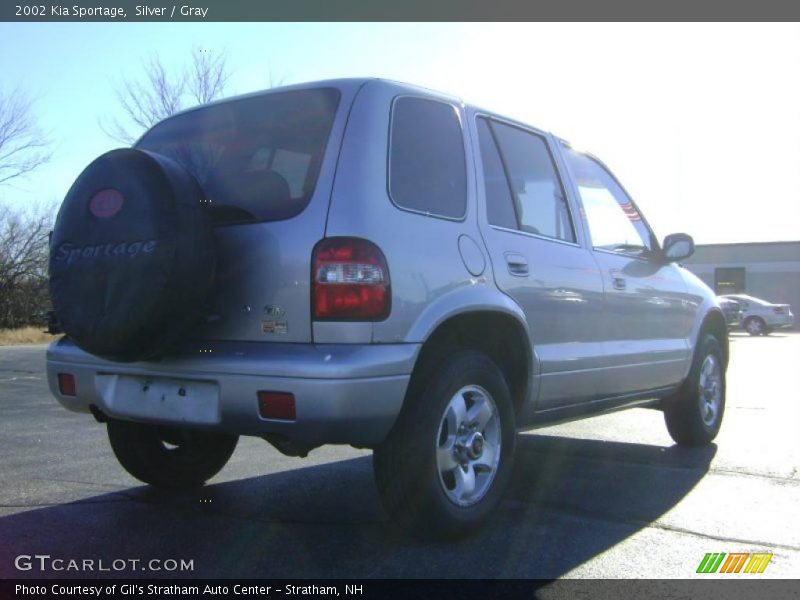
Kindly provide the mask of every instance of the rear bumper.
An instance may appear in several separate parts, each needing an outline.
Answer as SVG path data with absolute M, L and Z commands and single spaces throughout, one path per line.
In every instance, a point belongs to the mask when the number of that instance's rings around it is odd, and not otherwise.
M 156 362 L 118 363 L 104 360 L 83 352 L 66 339 L 50 344 L 47 353 L 47 371 L 50 390 L 60 403 L 69 410 L 89 413 L 93 405 L 108 417 L 147 422 L 180 425 L 243 435 L 281 434 L 291 439 L 314 444 L 343 443 L 368 446 L 380 443 L 387 435 L 400 411 L 408 383 L 420 346 L 416 344 L 362 345 L 261 344 L 257 343 L 215 342 L 187 347 L 180 355 Z M 289 392 L 295 397 L 296 421 L 265 419 L 259 415 L 257 391 Z M 57 373 L 69 373 L 75 377 L 76 396 L 66 396 L 59 392 Z M 180 397 L 171 390 L 182 391 Z
M 786 328 L 793 326 L 794 322 L 794 316 L 791 314 L 777 315 L 770 316 L 767 320 L 768 327 L 773 329 Z

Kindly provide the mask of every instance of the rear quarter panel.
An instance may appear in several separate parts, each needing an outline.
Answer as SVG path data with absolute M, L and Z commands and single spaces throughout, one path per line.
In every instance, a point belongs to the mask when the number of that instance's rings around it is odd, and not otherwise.
M 506 296 L 497 291 L 476 221 L 475 180 L 472 151 L 464 121 L 464 105 L 457 99 L 424 90 L 402 87 L 381 81 L 366 83 L 356 98 L 345 135 L 331 201 L 326 236 L 353 236 L 367 239 L 380 246 L 388 263 L 392 288 L 392 308 L 389 318 L 371 325 L 371 339 L 360 340 L 378 343 L 421 342 L 448 316 L 467 310 L 476 310 L 476 302 L 496 307 L 509 303 Z M 395 97 L 408 95 L 424 97 L 449 103 L 457 108 L 461 118 L 467 166 L 467 210 L 463 219 L 448 219 L 407 211 L 393 204 L 387 188 L 388 155 L 391 105 Z M 470 273 L 461 257 L 459 238 L 466 235 L 476 243 L 470 246 L 483 254 L 483 270 L 476 274 Z M 341 337 L 350 324 L 314 324 L 314 338 L 318 342 Z

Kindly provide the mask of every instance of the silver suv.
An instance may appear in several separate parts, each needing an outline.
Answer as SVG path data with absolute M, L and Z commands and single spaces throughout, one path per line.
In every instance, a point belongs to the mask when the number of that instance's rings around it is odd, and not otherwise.
M 200 486 L 224 466 L 241 435 L 260 436 L 287 455 L 302 456 L 323 443 L 374 449 L 374 476 L 385 508 L 403 526 L 430 536 L 459 536 L 483 521 L 499 502 L 511 474 L 516 431 L 626 407 L 647 406 L 663 409 L 671 438 L 683 445 L 709 444 L 719 430 L 724 408 L 728 350 L 726 322 L 712 291 L 675 262 L 691 255 L 694 242 L 685 234 L 669 235 L 661 245 L 629 196 L 604 164 L 551 134 L 429 90 L 383 80 L 361 79 L 310 83 L 239 97 L 185 112 L 155 125 L 133 148 L 111 151 L 92 162 L 68 191 L 51 238 L 50 284 L 55 313 L 65 336 L 48 348 L 47 367 L 51 391 L 67 409 L 90 413 L 106 426 L 113 451 L 129 474 L 154 486 Z

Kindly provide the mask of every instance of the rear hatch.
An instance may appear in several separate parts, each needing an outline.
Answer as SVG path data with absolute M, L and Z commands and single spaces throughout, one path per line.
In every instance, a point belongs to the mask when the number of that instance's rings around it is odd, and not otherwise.
M 187 168 L 200 183 L 215 223 L 217 270 L 215 286 L 204 321 L 191 336 L 197 340 L 311 342 L 310 295 L 310 263 L 312 248 L 324 235 L 330 193 L 347 111 L 358 88 L 357 82 L 343 82 L 335 85 L 299 86 L 229 100 L 185 112 L 161 122 L 142 137 L 135 147 L 169 156 Z

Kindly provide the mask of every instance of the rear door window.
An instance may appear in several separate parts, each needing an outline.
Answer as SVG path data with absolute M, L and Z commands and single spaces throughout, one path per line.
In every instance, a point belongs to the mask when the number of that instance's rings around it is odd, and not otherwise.
M 536 235 L 575 243 L 576 238 L 564 191 L 545 139 L 535 133 L 505 124 L 482 118 L 478 120 L 479 141 L 483 166 L 487 208 L 487 218 L 491 224 L 508 228 L 513 228 Z
M 254 220 L 269 221 L 285 219 L 299 214 L 307 205 L 313 193 L 340 98 L 339 90 L 322 88 L 266 94 L 203 107 L 170 118 L 153 127 L 137 144 L 138 148 L 166 155 L 183 165 L 199 182 L 215 216 L 220 221 Z
M 456 219 L 464 217 L 466 209 L 466 161 L 461 124 L 456 108 L 450 104 L 416 97 L 400 97 L 395 100 L 392 111 L 389 156 L 389 192 L 392 200 L 398 207 L 420 213 Z
M 490 224 L 509 229 L 517 229 L 518 225 L 516 211 L 508 180 L 487 119 L 480 118 L 477 122 L 479 145 L 482 161 L 486 203 L 487 219 Z

